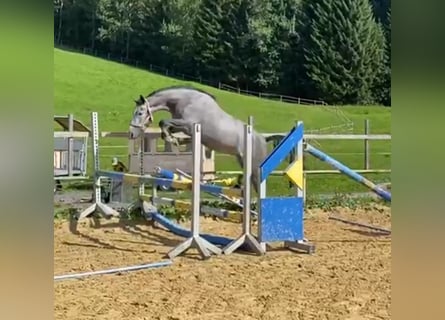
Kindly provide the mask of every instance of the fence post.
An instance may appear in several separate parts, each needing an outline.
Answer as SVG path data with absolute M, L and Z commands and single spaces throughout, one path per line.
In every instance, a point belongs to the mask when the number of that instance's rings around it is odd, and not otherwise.
M 73 174 L 73 159 L 74 161 L 73 152 L 73 137 L 70 137 L 67 139 L 68 145 L 67 163 L 68 169 L 68 175 L 70 178 Z M 71 134 L 73 133 L 74 129 L 74 119 L 73 114 L 68 114 L 68 129 Z
M 369 168 L 370 170 L 369 145 L 369 139 L 364 139 L 364 169 L 368 170 Z M 370 134 L 369 119 L 365 119 L 364 122 L 364 133 L 365 135 L 369 135 Z

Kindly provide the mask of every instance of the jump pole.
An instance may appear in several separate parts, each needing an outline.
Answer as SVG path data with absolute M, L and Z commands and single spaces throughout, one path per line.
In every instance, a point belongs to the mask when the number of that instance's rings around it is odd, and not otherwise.
M 191 237 L 173 249 L 168 254 L 169 258 L 172 259 L 192 248 L 196 248 L 204 259 L 209 259 L 212 253 L 217 255 L 222 253 L 222 250 L 205 239 L 199 234 L 200 222 L 200 187 L 201 183 L 200 179 L 201 169 L 201 124 L 194 124 L 192 133 L 193 159 L 192 186 L 192 214 L 191 221 L 192 219 Z
M 366 224 L 363 223 L 350 221 L 339 217 L 333 216 L 331 216 L 327 219 L 338 221 L 347 224 L 355 226 L 357 226 L 370 229 L 381 233 L 387 235 L 391 234 L 391 230 Z
M 117 273 L 135 271 L 146 269 L 150 269 L 163 267 L 172 265 L 172 261 L 166 260 L 168 261 L 164 261 L 152 263 L 136 265 L 132 266 L 115 268 L 88 272 L 79 273 L 54 276 L 54 281 L 57 281 L 73 279 L 78 279 L 90 276 L 109 274 L 113 274 Z
M 327 163 L 352 179 L 360 183 L 368 188 L 381 197 L 385 200 L 391 202 L 391 193 L 390 193 L 366 178 L 334 159 L 325 153 L 309 144 L 306 144 L 305 151 L 322 161 Z
M 244 174 L 243 213 L 243 230 L 241 236 L 232 242 L 223 249 L 224 254 L 229 254 L 245 244 L 253 251 L 259 255 L 264 255 L 265 251 L 261 245 L 251 233 L 251 210 L 250 212 L 251 195 L 252 162 L 252 140 L 253 142 L 252 127 L 253 119 L 250 115 L 247 125 L 244 125 Z

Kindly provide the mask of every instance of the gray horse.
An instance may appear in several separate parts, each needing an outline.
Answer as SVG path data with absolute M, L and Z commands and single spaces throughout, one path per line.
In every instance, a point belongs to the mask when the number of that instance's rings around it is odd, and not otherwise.
M 163 110 L 167 111 L 172 115 L 172 119 L 162 119 L 159 123 L 162 140 L 178 144 L 178 140 L 171 134 L 181 132 L 191 137 L 194 123 L 201 123 L 201 143 L 208 148 L 222 153 L 236 156 L 238 162 L 243 169 L 244 135 L 244 123 L 223 111 L 216 101 L 215 97 L 204 91 L 192 87 L 174 86 L 154 91 L 146 97 L 140 95 L 139 100 L 135 101 L 136 105 L 130 125 L 130 139 L 136 139 L 141 135 L 146 125 L 150 125 L 154 120 L 153 113 Z M 252 184 L 258 194 L 258 170 L 260 163 L 267 157 L 267 143 L 264 137 L 253 130 Z

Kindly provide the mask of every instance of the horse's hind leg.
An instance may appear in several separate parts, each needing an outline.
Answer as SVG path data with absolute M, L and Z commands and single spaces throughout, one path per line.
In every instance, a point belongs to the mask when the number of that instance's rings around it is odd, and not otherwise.
M 252 171 L 251 182 L 256 193 L 259 194 L 259 188 L 258 190 L 259 185 L 259 183 L 258 185 L 259 179 L 257 170 L 258 168 L 253 164 L 256 162 L 252 163 Z M 244 170 L 244 162 L 243 155 L 240 153 L 239 152 L 236 156 L 238 162 L 242 169 Z

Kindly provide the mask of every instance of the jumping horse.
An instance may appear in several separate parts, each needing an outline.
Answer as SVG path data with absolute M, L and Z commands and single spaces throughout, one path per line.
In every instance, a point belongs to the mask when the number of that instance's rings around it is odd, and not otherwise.
M 182 86 L 173 86 L 164 88 L 154 91 L 147 96 L 140 95 L 139 99 L 135 101 L 136 105 L 134 111 L 129 130 L 130 139 L 137 139 L 154 120 L 153 114 L 159 111 L 167 111 L 172 115 L 171 119 L 162 119 L 159 123 L 162 139 L 178 145 L 178 140 L 171 134 L 181 132 L 191 137 L 194 123 L 201 123 L 201 140 L 203 145 L 214 151 L 235 156 L 239 164 L 243 169 L 244 135 L 244 123 L 225 112 L 219 105 L 214 96 L 197 88 Z M 258 169 L 261 163 L 267 157 L 267 143 L 265 138 L 253 129 L 252 160 L 252 182 L 254 189 L 258 193 L 259 184 Z

